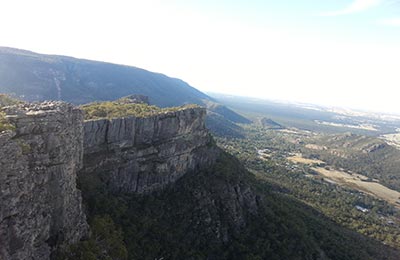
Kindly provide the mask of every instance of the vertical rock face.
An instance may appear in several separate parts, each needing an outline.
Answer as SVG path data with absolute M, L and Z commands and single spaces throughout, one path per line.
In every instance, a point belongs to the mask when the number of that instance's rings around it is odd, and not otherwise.
M 57 248 L 76 242 L 88 233 L 88 228 L 82 208 L 80 191 L 76 189 L 76 171 L 81 168 L 83 151 L 82 147 L 83 137 L 83 115 L 81 111 L 61 102 L 50 102 L 34 105 L 26 105 L 15 108 L 10 108 L 6 111 L 10 119 L 16 126 L 15 132 L 0 132 L 0 259 L 7 260 L 49 259 L 52 251 Z
M 205 108 L 189 108 L 171 112 L 167 112 L 145 118 L 128 117 L 109 120 L 99 120 L 83 122 L 83 111 L 61 102 L 48 102 L 39 104 L 26 104 L 4 109 L 15 130 L 0 133 L 0 260 L 48 260 L 53 252 L 76 242 L 88 234 L 88 227 L 82 207 L 81 195 L 76 186 L 77 174 L 96 174 L 105 179 L 114 192 L 145 193 L 161 189 L 189 172 L 210 166 L 214 163 L 218 153 L 217 149 L 211 145 L 212 140 L 205 126 Z
M 84 122 L 84 168 L 80 174 L 101 174 L 106 180 L 114 191 L 132 193 L 147 193 L 164 187 L 168 184 L 174 182 L 188 172 L 209 166 L 215 161 L 217 150 L 208 147 L 212 140 L 205 126 L 206 111 L 202 108 L 187 108 L 187 109 L 170 112 L 144 118 L 128 117 L 109 120 L 97 120 Z

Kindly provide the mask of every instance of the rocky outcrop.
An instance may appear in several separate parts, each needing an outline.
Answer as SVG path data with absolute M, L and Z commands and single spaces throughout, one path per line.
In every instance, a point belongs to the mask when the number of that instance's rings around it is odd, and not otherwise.
M 194 107 L 167 112 L 144 118 L 131 117 L 88 121 L 84 122 L 82 111 L 63 102 L 47 102 L 39 104 L 25 104 L 4 108 L 9 121 L 15 126 L 15 130 L 0 132 L 0 260 L 46 260 L 51 258 L 52 253 L 84 238 L 88 233 L 88 227 L 82 207 L 81 195 L 76 185 L 78 174 L 97 174 L 104 180 L 112 191 L 128 193 L 145 193 L 162 189 L 167 185 L 176 181 L 187 173 L 208 167 L 214 163 L 219 152 L 212 144 L 212 139 L 205 127 L 206 109 Z
M 145 193 L 160 189 L 177 180 L 188 172 L 209 166 L 215 161 L 217 150 L 208 148 L 212 140 L 205 126 L 206 112 L 204 108 L 189 108 L 176 111 L 162 113 L 154 116 L 142 118 L 132 117 L 87 121 L 84 125 L 84 167 L 80 174 L 99 174 L 105 178 L 111 189 L 118 192 L 137 193 Z
M 40 104 L 26 105 L 5 109 L 10 121 L 16 126 L 16 130 L 0 133 L 0 260 L 10 260 L 49 259 L 52 252 L 69 244 L 76 242 L 87 234 L 88 228 L 82 208 L 81 197 L 80 193 L 76 186 L 77 171 L 82 165 L 83 145 L 83 115 L 81 111 L 61 102 L 49 102 Z
M 201 185 L 196 185 L 190 186 L 191 191 L 185 191 L 193 196 L 193 205 L 196 205 L 192 212 L 199 212 L 195 217 L 196 223 L 193 227 L 196 233 L 202 233 L 202 236 L 213 240 L 213 244 L 226 243 L 231 241 L 233 237 L 238 234 L 249 225 L 252 217 L 256 217 L 259 212 L 259 206 L 261 199 L 250 187 L 244 183 L 231 183 L 227 182 L 222 178 L 218 180 L 211 176 L 205 176 L 212 180 L 204 180 L 205 183 L 209 183 L 209 187 L 205 188 Z
M 369 144 L 365 146 L 361 149 L 363 153 L 372 153 L 385 148 L 388 146 L 386 143 L 382 142 L 382 143 Z
M 144 95 L 134 94 L 122 98 L 118 100 L 117 101 L 121 103 L 130 104 L 145 104 L 149 105 L 149 97 Z

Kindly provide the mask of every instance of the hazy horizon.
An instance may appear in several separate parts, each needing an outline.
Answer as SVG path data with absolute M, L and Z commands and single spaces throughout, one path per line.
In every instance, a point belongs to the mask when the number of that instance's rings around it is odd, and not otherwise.
M 400 66 L 400 1 L 390 0 L 363 0 L 316 3 L 308 0 L 294 2 L 284 1 L 192 1 L 175 0 L 169 1 L 84 1 L 58 1 L 40 0 L 35 2 L 16 0 L 2 4 L 2 13 L 0 20 L 2 35 L 0 46 L 19 48 L 41 53 L 64 55 L 134 66 L 182 79 L 201 91 L 214 92 L 273 100 L 282 100 L 400 114 L 400 104 L 396 95 L 400 82 L 397 71 Z

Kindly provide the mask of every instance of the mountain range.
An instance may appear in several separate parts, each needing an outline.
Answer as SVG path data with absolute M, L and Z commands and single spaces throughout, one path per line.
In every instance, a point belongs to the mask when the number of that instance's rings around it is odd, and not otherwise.
M 140 68 L 134 67 L 57 55 L 48 55 L 40 54 L 29 51 L 6 47 L 0 47 L 0 93 L 5 93 L 17 98 L 29 101 L 60 100 L 75 104 L 81 104 L 99 101 L 115 100 L 119 98 L 133 94 L 149 96 L 149 102 L 160 107 L 169 107 L 187 104 L 196 104 L 207 107 L 210 112 L 208 123 L 217 134 L 231 128 L 231 132 L 235 135 L 241 135 L 229 123 L 225 125 L 213 125 L 213 117 L 220 115 L 225 119 L 234 123 L 250 123 L 251 121 L 219 103 L 214 99 L 179 79 L 169 77 L 163 74 L 151 72 Z
M 120 111 L 126 106 L 142 108 L 148 104 L 128 104 L 121 102 L 107 102 L 76 107 L 62 102 L 43 102 L 39 104 L 18 104 L 12 107 L 8 97 L 0 95 L 0 120 L 10 125 L 5 131 L 0 130 L 0 184 L 0 235 L 0 259 L 48 259 L 61 260 L 114 259 L 363 259 L 400 259 L 398 249 L 339 224 L 312 203 L 305 203 L 291 188 L 312 180 L 312 192 L 329 190 L 331 186 L 289 170 L 290 165 L 278 154 L 277 159 L 260 158 L 256 147 L 272 149 L 271 130 L 280 136 L 287 124 L 280 123 L 288 108 L 281 108 L 281 117 L 266 115 L 260 121 L 263 127 L 256 124 L 240 127 L 251 121 L 181 80 L 133 67 L 53 55 L 45 55 L 9 48 L 0 48 L 0 91 L 28 101 L 63 100 L 77 105 L 98 101 L 107 101 L 135 94 L 149 96 L 149 103 L 164 107 L 177 106 L 189 103 L 200 104 L 208 109 L 208 119 L 205 109 L 196 106 L 162 111 L 148 116 L 120 113 L 116 118 L 108 114 L 95 119 L 90 118 L 84 109 L 101 110 L 99 105 L 116 107 Z M 359 153 L 379 151 L 386 155 L 394 151 L 367 139 Z M 313 197 L 326 197 L 330 200 L 342 201 L 340 197 L 329 197 L 321 192 Z M 216 138 L 209 134 L 208 129 L 224 137 Z M 292 148 L 296 143 L 290 143 L 285 149 Z M 245 107 L 254 109 L 251 101 Z M 284 179 L 289 186 L 281 185 Z

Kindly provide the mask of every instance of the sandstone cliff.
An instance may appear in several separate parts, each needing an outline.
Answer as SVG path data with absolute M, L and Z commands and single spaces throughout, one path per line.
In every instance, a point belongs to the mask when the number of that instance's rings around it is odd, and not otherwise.
M 88 228 L 82 208 L 80 191 L 76 187 L 76 172 L 82 166 L 83 116 L 81 111 L 61 102 L 50 102 L 33 105 L 27 105 L 6 109 L 10 121 L 16 126 L 16 130 L 0 133 L 0 260 L 10 260 L 49 259 L 51 253 L 56 249 L 77 241 L 87 234 Z
M 141 118 L 132 117 L 86 121 L 84 125 L 84 167 L 80 174 L 98 174 L 102 176 L 114 192 L 145 193 L 164 188 L 167 184 L 175 182 L 186 173 L 212 165 L 216 158 L 217 150 L 209 147 L 212 140 L 205 126 L 206 112 L 204 108 L 189 108 L 176 111 L 163 113 L 153 116 Z
M 398 253 L 345 230 L 321 218 L 303 205 L 270 190 L 270 186 L 264 185 L 245 169 L 237 159 L 221 151 L 214 145 L 204 125 L 205 110 L 201 108 L 191 108 L 162 113 L 143 118 L 130 117 L 106 120 L 83 121 L 82 111 L 64 103 L 49 102 L 38 105 L 22 105 L 4 109 L 16 130 L 0 132 L 0 260 L 49 260 L 53 252 L 85 237 L 88 233 L 88 228 L 82 208 L 80 191 L 76 187 L 77 172 L 84 196 L 88 214 L 92 217 L 108 215 L 118 228 L 124 228 L 117 242 L 125 243 L 130 259 L 221 259 L 268 258 L 302 259 L 337 258 L 337 252 L 345 252 L 344 259 L 376 259 L 376 255 L 388 259 L 399 259 Z M 88 248 L 86 241 L 78 244 L 78 249 L 88 250 L 92 258 L 103 259 L 109 253 L 114 253 L 114 239 L 108 244 L 95 235 L 90 238 L 95 246 Z M 73 253 L 67 252 L 67 260 L 77 259 Z M 351 241 L 357 241 L 356 248 Z M 93 235 L 96 230 L 93 224 Z
M 76 187 L 77 174 L 101 176 L 111 191 L 121 193 L 146 193 L 162 189 L 167 185 L 176 181 L 187 173 L 206 168 L 214 163 L 219 152 L 212 144 L 212 139 L 205 127 L 206 110 L 202 108 L 189 108 L 166 112 L 144 118 L 136 117 L 84 121 L 82 110 L 61 102 L 47 102 L 39 104 L 26 104 L 4 108 L 8 118 L 15 130 L 0 133 L 0 260 L 38 259 L 42 260 L 50 259 L 52 252 L 78 241 L 88 235 L 88 227 L 82 205 L 80 191 Z

